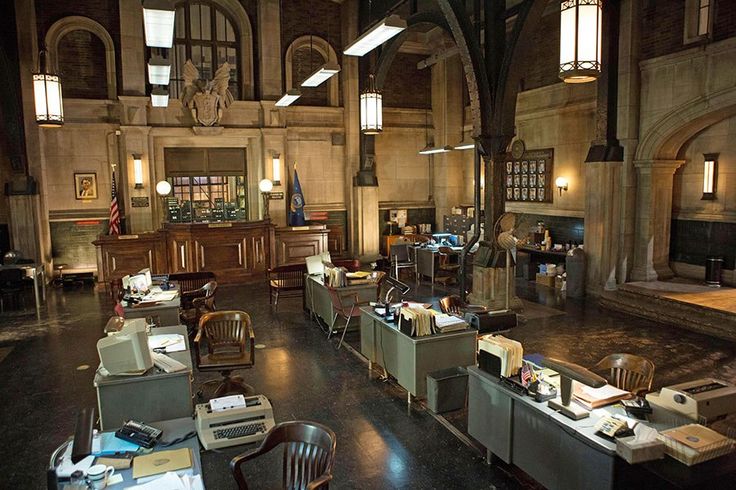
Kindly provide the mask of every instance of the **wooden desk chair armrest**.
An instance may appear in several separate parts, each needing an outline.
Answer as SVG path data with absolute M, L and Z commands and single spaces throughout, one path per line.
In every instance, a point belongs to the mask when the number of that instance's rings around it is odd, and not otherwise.
M 230 461 L 230 468 L 233 475 L 237 482 L 240 489 L 248 489 L 247 485 L 240 468 L 242 464 L 266 453 L 267 453 L 275 447 L 280 444 L 281 441 L 276 438 L 269 438 L 270 432 L 257 448 L 246 452 L 236 456 Z
M 330 474 L 326 475 L 323 475 L 314 480 L 308 484 L 307 489 L 308 490 L 313 490 L 319 488 L 323 485 L 329 482 L 333 479 L 333 476 Z
M 196 335 L 193 341 L 196 360 L 198 366 L 201 362 L 201 345 L 203 334 L 202 328 L 198 328 Z

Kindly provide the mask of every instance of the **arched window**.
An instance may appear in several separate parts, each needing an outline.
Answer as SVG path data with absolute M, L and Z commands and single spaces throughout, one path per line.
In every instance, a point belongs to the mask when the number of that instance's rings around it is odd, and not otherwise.
M 90 31 L 80 29 L 69 32 L 59 39 L 57 64 L 63 79 L 62 89 L 64 98 L 104 99 L 108 97 L 106 62 L 106 51 L 102 40 Z
M 293 88 L 299 88 L 302 81 L 312 74 L 318 68 L 328 61 L 337 63 L 337 56 L 335 51 L 327 41 L 318 36 L 304 35 L 293 41 L 287 49 L 285 56 L 285 78 L 287 90 Z M 333 76 L 326 82 L 315 88 L 302 89 L 302 95 L 296 104 L 305 105 L 330 106 L 336 107 L 340 105 L 339 83 L 340 76 Z
M 211 80 L 216 70 L 226 61 L 231 65 L 229 88 L 236 100 L 241 99 L 240 86 L 240 58 L 239 35 L 236 25 L 225 11 L 214 3 L 206 1 L 186 2 L 177 4 L 171 79 L 170 89 L 172 97 L 179 97 L 184 86 L 183 67 L 189 58 L 199 71 L 200 79 Z

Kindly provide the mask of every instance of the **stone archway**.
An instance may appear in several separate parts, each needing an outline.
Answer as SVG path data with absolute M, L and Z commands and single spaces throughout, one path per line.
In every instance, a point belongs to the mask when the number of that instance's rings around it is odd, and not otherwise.
M 637 170 L 637 194 L 636 198 L 637 216 L 635 229 L 634 262 L 630 278 L 635 281 L 651 281 L 670 278 L 674 275 L 669 266 L 669 258 L 674 172 L 685 162 L 682 158 L 683 150 L 689 140 L 705 129 L 736 114 L 736 86 L 699 97 L 666 114 L 644 134 L 638 147 L 634 163 Z

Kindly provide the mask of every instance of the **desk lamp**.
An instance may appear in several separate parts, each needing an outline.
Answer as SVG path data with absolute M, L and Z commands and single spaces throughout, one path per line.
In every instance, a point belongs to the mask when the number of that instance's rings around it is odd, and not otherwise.
M 605 386 L 607 382 L 604 378 L 579 365 L 552 358 L 545 358 L 540 362 L 543 366 L 551 369 L 559 373 L 560 379 L 561 399 L 554 398 L 548 402 L 548 407 L 574 420 L 579 420 L 589 416 L 589 411 L 583 407 L 575 404 L 571 404 L 572 390 L 572 381 L 574 380 L 591 387 L 598 388 Z

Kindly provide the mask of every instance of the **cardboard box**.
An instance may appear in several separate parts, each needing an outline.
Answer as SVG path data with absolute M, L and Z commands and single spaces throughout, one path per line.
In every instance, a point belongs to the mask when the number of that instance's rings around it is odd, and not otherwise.
M 555 276 L 550 276 L 543 274 L 536 273 L 536 282 L 543 285 L 550 287 L 554 287 L 555 285 Z

